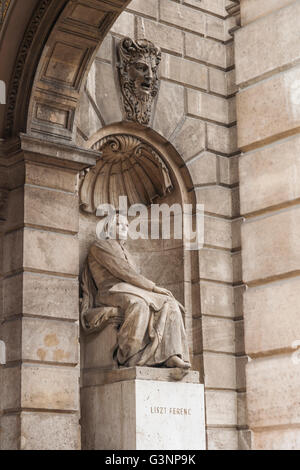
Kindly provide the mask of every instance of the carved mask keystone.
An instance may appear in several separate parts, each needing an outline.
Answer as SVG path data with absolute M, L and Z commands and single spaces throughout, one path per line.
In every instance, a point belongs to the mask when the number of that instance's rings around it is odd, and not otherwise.
M 145 39 L 135 41 L 129 38 L 125 38 L 120 43 L 118 47 L 118 58 L 119 62 L 118 66 L 119 72 L 120 84 L 125 112 L 127 120 L 137 122 L 143 125 L 148 126 L 150 122 L 153 104 L 154 100 L 158 93 L 159 87 L 158 69 L 161 61 L 161 50 L 151 42 Z

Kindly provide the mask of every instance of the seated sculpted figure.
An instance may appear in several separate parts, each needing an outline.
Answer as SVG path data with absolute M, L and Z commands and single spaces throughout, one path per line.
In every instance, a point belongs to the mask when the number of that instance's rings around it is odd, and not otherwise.
M 190 368 L 188 345 L 182 315 L 183 308 L 168 290 L 157 286 L 150 280 L 139 274 L 129 253 L 125 247 L 128 229 L 128 222 L 126 217 L 117 214 L 111 218 L 106 229 L 107 239 L 99 239 L 91 246 L 83 273 L 82 278 L 83 301 L 81 310 L 83 327 L 88 332 L 101 331 L 110 321 L 118 324 L 117 344 L 115 354 L 119 366 L 153 366 Z M 114 232 L 114 238 L 110 237 Z

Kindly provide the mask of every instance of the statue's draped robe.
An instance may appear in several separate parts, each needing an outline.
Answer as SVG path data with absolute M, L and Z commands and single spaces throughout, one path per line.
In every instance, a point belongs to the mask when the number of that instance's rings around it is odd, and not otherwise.
M 98 291 L 96 298 L 96 306 L 110 306 L 120 308 L 125 317 L 118 333 L 118 343 L 116 353 L 118 363 L 124 366 L 147 365 L 151 366 L 163 364 L 172 356 L 177 355 L 185 361 L 189 362 L 189 354 L 186 335 L 180 307 L 176 300 L 170 296 L 154 293 L 155 284 L 138 273 L 122 241 L 110 240 L 97 241 L 91 248 L 88 257 L 88 267 Z

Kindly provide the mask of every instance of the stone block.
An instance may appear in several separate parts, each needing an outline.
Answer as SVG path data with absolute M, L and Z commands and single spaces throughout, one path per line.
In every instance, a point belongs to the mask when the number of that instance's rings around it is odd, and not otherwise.
M 203 249 L 199 251 L 200 269 L 200 276 L 202 279 L 209 280 L 219 281 L 231 283 L 233 282 L 233 278 L 232 259 L 231 253 L 224 251 L 213 249 Z
M 145 2 L 144 0 L 132 0 L 128 6 L 128 10 L 143 14 L 143 15 L 152 17 L 156 19 L 157 19 L 158 13 L 158 6 L 157 2 L 153 2 L 149 1 Z
M 75 414 L 63 414 L 31 412 L 21 412 L 21 450 L 32 451 L 41 450 L 41 451 L 52 450 L 65 450 L 69 451 L 80 450 L 80 436 L 79 417 Z
M 239 30 L 236 34 L 236 72 L 237 84 L 246 83 L 252 80 L 270 73 L 275 70 L 279 70 L 296 62 L 300 59 L 299 47 L 300 33 L 298 25 L 298 18 L 300 14 L 300 4 L 294 1 L 291 5 L 281 9 Z M 273 48 L 276 42 L 277 47 Z
M 276 426 L 288 428 L 290 426 L 299 426 L 300 420 L 299 394 L 300 376 L 300 364 L 299 359 L 294 362 L 292 354 L 287 354 L 253 360 L 247 364 L 246 372 L 247 376 L 247 394 L 248 416 L 248 424 L 252 430 Z
M 246 365 L 248 362 L 248 357 L 246 356 L 242 356 L 240 357 L 236 357 L 236 362 L 237 382 L 237 389 L 238 391 L 242 391 L 246 390 L 246 373 L 245 368 L 246 370 Z
M 49 166 L 36 164 L 35 163 L 27 162 L 26 165 L 26 179 L 25 181 L 27 184 L 50 188 L 64 191 L 74 193 L 76 192 L 77 180 L 77 172 L 61 168 L 54 168 Z
M 20 450 L 20 439 L 21 429 L 20 416 L 16 414 L 9 415 L 0 415 L 0 450 L 11 451 Z
M 202 185 L 216 183 L 217 177 L 217 158 L 214 154 L 207 152 L 203 152 L 197 157 L 191 161 L 187 163 L 188 170 L 191 176 L 194 185 Z
M 186 383 L 183 378 L 182 381 L 172 382 L 151 379 L 151 370 L 147 367 L 148 379 L 124 380 L 120 377 L 118 382 L 108 383 L 95 387 L 83 388 L 82 427 L 83 425 L 84 442 L 83 447 L 87 449 L 115 450 L 180 449 L 205 449 L 204 386 L 196 383 Z M 154 370 L 155 376 L 159 375 L 159 371 Z
M 239 430 L 238 433 L 238 450 L 247 451 L 249 451 L 253 449 L 252 441 L 252 437 L 253 433 L 249 430 Z
M 24 223 L 45 228 L 57 229 L 68 232 L 77 233 L 79 228 L 78 205 L 78 197 L 74 194 L 67 194 L 63 192 L 37 188 L 27 186 L 25 189 L 25 199 L 24 203 L 25 207 L 24 216 Z
M 117 332 L 116 327 L 112 325 L 108 325 L 105 330 L 99 333 L 88 335 L 83 339 L 84 349 L 84 369 L 101 368 L 112 369 L 117 366 L 117 365 L 113 358 L 114 351 L 117 344 Z
M 207 68 L 203 65 L 173 55 L 167 54 L 162 54 L 162 62 L 160 68 L 160 72 L 161 78 L 163 78 L 175 81 L 185 85 L 192 86 L 205 90 L 207 90 L 208 84 L 208 77 Z
M 220 178 L 220 183 L 227 185 L 231 185 L 236 184 L 239 182 L 239 163 L 240 157 L 238 156 L 234 156 L 229 158 L 227 157 L 220 157 L 222 156 L 218 157 L 219 164 Z
M 228 217 L 233 217 L 239 214 L 233 212 L 233 191 L 229 188 L 224 187 L 220 186 L 208 186 L 202 188 L 198 187 L 195 191 L 198 204 L 203 204 L 205 213 L 206 213 Z
M 289 429 L 272 429 L 259 432 L 254 432 L 252 442 L 253 442 L 252 447 L 253 450 L 286 451 L 287 450 L 299 450 L 300 446 L 300 429 L 293 427 Z
M 187 105 L 188 113 L 194 116 L 224 124 L 228 124 L 236 119 L 231 117 L 230 106 L 230 102 L 223 98 L 189 89 L 187 91 Z
M 78 240 L 73 236 L 36 230 L 24 229 L 24 258 L 23 262 L 24 267 L 31 269 L 73 275 L 77 275 L 79 270 L 78 249 Z
M 263 2 L 260 0 L 241 0 L 240 4 L 241 6 L 241 10 L 242 24 L 246 25 L 264 16 L 268 15 L 272 12 L 280 9 L 295 2 L 292 0 L 268 0 L 268 2 Z
M 106 60 L 110 62 L 112 61 L 113 55 L 113 39 L 111 34 L 107 34 L 104 39 L 97 53 L 97 58 Z
M 207 426 L 237 426 L 237 393 L 233 391 L 226 391 L 228 390 L 216 391 L 210 390 L 206 392 L 206 408 Z
M 298 133 L 300 128 L 299 86 L 300 76 L 300 67 L 295 68 L 272 77 L 240 92 L 237 96 L 238 134 L 238 144 L 239 148 L 245 151 L 270 143 L 277 139 Z
M 172 140 L 172 143 L 178 152 L 185 161 L 190 159 L 201 153 L 205 148 L 206 132 L 205 123 L 199 120 L 190 117 L 186 117 L 182 125 Z
M 236 363 L 235 356 L 227 354 L 217 354 L 209 352 L 204 352 L 203 355 L 204 371 L 204 375 L 205 385 L 207 388 L 220 389 L 229 389 L 236 390 Z M 205 344 L 205 337 L 204 342 Z
M 193 6 L 217 15 L 225 17 L 229 14 L 228 13 L 225 9 L 225 5 L 224 0 L 201 0 L 201 2 L 198 1 L 200 0 L 184 0 L 185 4 Z
M 204 216 L 204 243 L 209 246 L 214 247 L 229 249 L 233 249 L 232 242 L 232 222 L 222 218 L 210 216 Z
M 111 33 L 115 33 L 122 36 L 128 36 L 132 38 L 134 37 L 134 27 L 135 23 L 134 19 L 134 15 L 128 12 L 123 12 L 116 21 L 113 25 L 110 31 Z
M 0 392 L 0 400 L 1 410 L 14 410 L 21 407 L 21 366 L 15 366 L 13 367 L 0 367 L 0 385 L 1 383 Z
M 218 318 L 216 317 L 204 316 L 202 317 L 203 339 L 203 349 L 207 351 L 211 351 L 235 354 L 235 322 L 230 319 Z M 235 376 L 235 372 L 233 375 Z
M 160 5 L 160 19 L 165 22 L 191 31 L 196 31 L 199 33 L 204 35 L 206 31 L 206 16 L 203 12 L 195 10 L 181 4 L 174 3 L 173 1 L 167 0 L 161 0 Z
M 245 333 L 246 351 L 250 356 L 263 355 L 281 351 L 293 351 L 293 343 L 300 340 L 300 324 L 298 304 L 298 295 L 300 287 L 300 281 L 298 277 L 284 281 L 270 284 L 257 288 L 249 288 L 245 293 L 244 298 L 245 320 Z
M 240 182 L 241 214 L 247 214 L 277 205 L 282 205 L 287 202 L 300 198 L 300 159 L 298 151 L 300 143 L 300 138 L 298 136 L 289 140 L 277 143 L 274 145 L 246 154 L 240 158 Z
M 159 133 L 168 140 L 184 116 L 184 88 L 179 85 L 163 81 L 161 83 L 160 90 L 157 102 L 153 128 Z
M 85 137 L 85 139 L 82 144 L 85 145 L 85 141 L 92 136 L 99 130 L 103 127 L 99 116 L 96 112 L 93 106 L 89 97 L 86 92 L 80 94 L 79 105 L 78 111 L 76 115 L 76 126 Z
M 243 427 L 247 426 L 247 406 L 246 393 L 238 393 L 237 396 L 237 410 L 238 422 L 238 426 Z
M 73 368 L 60 366 L 50 366 L 32 365 L 24 364 L 22 367 L 21 404 L 23 408 L 68 411 L 77 411 L 79 407 L 79 384 L 78 380 L 79 376 L 78 370 Z
M 214 65 L 226 69 L 227 65 L 227 49 L 225 45 L 207 38 L 203 38 L 186 32 L 186 57 L 198 60 L 207 64 Z
M 87 88 L 90 94 L 101 113 L 106 125 L 116 122 L 118 122 L 122 120 L 121 104 L 119 96 L 116 88 L 114 70 L 111 64 L 95 61 L 92 66 L 89 73 L 87 83 Z
M 244 282 L 248 283 L 268 278 L 278 277 L 298 270 L 300 259 L 300 241 L 298 236 L 300 223 L 300 207 L 295 207 L 285 211 L 276 213 L 266 217 L 258 218 L 243 224 L 242 229 L 243 263 L 243 270 Z
M 213 68 L 209 68 L 208 72 L 209 74 L 209 91 L 223 96 L 227 96 L 228 92 L 227 75 L 227 73 L 219 69 Z
M 164 51 L 169 51 L 178 53 L 183 54 L 183 40 L 184 36 L 182 31 L 144 18 L 138 17 L 137 20 L 137 36 L 140 38 L 146 38 L 154 43 L 158 46 Z
M 4 281 L 4 315 L 7 317 L 22 313 L 41 316 L 54 317 L 71 320 L 78 320 L 79 316 L 79 307 L 78 296 L 79 288 L 77 280 L 67 279 L 63 278 L 25 272 L 23 275 L 19 274 Z
M 220 316 L 225 317 L 234 318 L 234 308 L 233 287 L 224 285 L 205 281 L 201 281 L 200 285 L 201 289 L 201 310 L 203 314 Z
M 229 128 L 211 123 L 207 123 L 207 141 L 208 149 L 225 155 L 230 154 L 237 152 L 236 133 L 237 132 L 236 127 L 231 127 Z
M 238 443 L 238 434 L 235 429 L 221 428 L 208 428 L 207 431 L 208 446 L 208 450 L 214 451 L 217 450 L 239 450 Z

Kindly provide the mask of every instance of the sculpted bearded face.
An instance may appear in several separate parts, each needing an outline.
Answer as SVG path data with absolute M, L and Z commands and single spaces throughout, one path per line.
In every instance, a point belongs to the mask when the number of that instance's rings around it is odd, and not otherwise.
M 161 52 L 153 43 L 145 39 L 134 41 L 130 38 L 126 38 L 119 44 L 119 68 L 120 84 L 123 97 L 123 101 L 127 119 L 138 122 L 147 126 L 150 120 L 153 101 L 157 94 L 159 88 L 158 69 L 161 59 Z
M 157 68 L 156 61 L 154 57 L 140 57 L 137 61 L 130 64 L 128 68 L 128 75 L 129 79 L 132 83 L 134 92 L 136 96 L 140 96 L 146 98 L 156 92 L 157 72 Z

